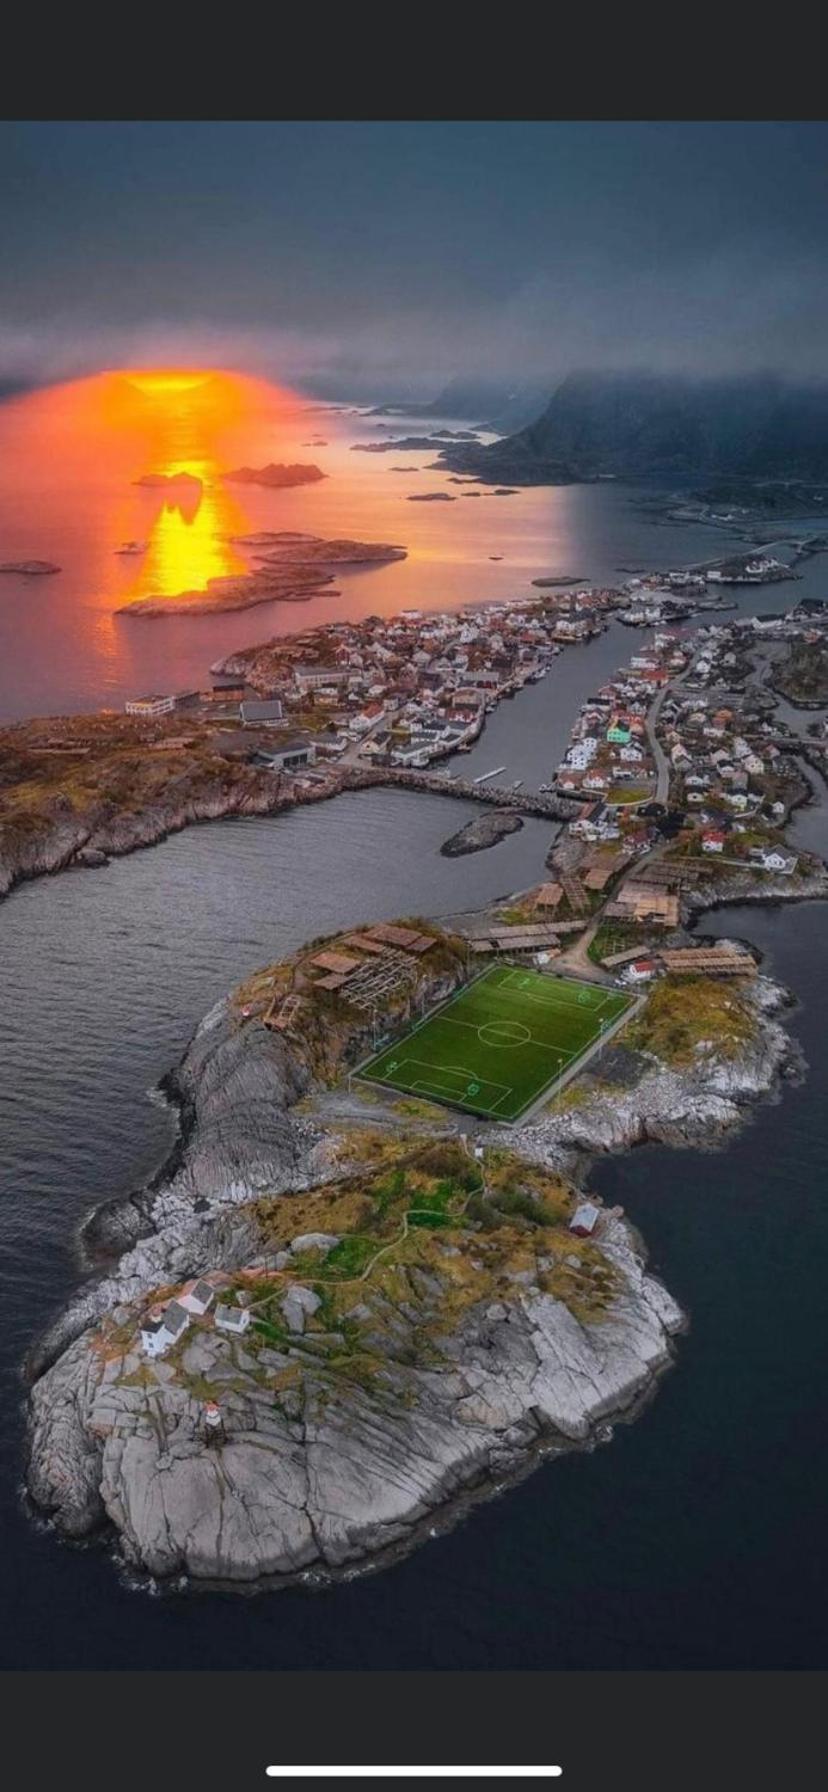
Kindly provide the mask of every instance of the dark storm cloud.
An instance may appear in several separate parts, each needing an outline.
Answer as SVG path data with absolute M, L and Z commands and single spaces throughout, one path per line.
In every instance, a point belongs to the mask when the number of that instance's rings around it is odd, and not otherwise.
M 209 361 L 269 371 L 296 382 L 325 379 L 425 389 L 454 372 L 555 375 L 577 365 L 673 368 L 704 373 L 770 366 L 799 374 L 828 374 L 826 186 L 828 130 L 823 124 L 54 124 L 4 125 L 0 130 L 4 253 L 0 279 L 0 377 L 50 377 L 135 361 Z

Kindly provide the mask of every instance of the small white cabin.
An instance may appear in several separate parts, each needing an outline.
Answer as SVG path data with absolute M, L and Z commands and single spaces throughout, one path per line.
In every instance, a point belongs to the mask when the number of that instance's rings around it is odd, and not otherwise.
M 249 1328 L 251 1316 L 249 1309 L 220 1303 L 215 1310 L 215 1323 L 218 1329 L 236 1335 L 242 1335 Z
M 593 1232 L 600 1217 L 600 1208 L 593 1203 L 583 1202 L 578 1205 L 570 1222 L 569 1228 L 575 1235 L 587 1237 Z
M 215 1300 L 215 1290 L 211 1284 L 202 1278 L 187 1286 L 179 1297 L 179 1304 L 188 1312 L 196 1317 L 202 1317 L 209 1309 Z
M 141 1342 L 146 1355 L 150 1357 L 160 1357 L 182 1336 L 190 1322 L 190 1315 L 178 1300 L 173 1300 L 168 1303 L 161 1316 L 149 1315 L 141 1327 Z

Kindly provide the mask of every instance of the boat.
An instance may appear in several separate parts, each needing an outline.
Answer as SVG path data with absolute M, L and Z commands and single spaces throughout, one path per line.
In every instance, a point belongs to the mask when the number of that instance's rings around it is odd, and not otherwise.
M 142 555 L 147 551 L 148 543 L 141 541 L 126 541 L 113 551 L 120 555 Z

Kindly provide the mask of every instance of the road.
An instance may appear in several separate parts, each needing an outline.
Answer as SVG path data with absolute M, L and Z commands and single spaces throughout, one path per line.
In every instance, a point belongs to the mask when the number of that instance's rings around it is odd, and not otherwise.
M 343 753 L 338 763 L 348 765 L 356 765 L 359 761 L 359 756 L 366 743 L 378 732 L 383 728 L 389 726 L 389 718 L 384 710 L 367 731 Z M 371 760 L 363 760 L 363 765 L 369 764 Z
M 657 736 L 657 722 L 661 707 L 668 693 L 673 687 L 672 683 L 663 687 L 656 697 L 647 714 L 645 725 L 657 772 L 657 782 L 655 796 L 656 801 L 666 807 L 669 793 L 670 765 Z
M 687 680 L 693 671 L 700 649 L 692 654 L 689 662 L 684 671 L 668 682 L 657 695 L 647 714 L 645 723 L 647 734 L 657 771 L 657 784 L 655 800 L 666 807 L 668 802 L 670 778 L 670 765 L 657 737 L 657 723 L 662 705 L 668 695 Z
M 670 763 L 657 737 L 657 723 L 662 705 L 668 695 L 689 677 L 695 664 L 695 653 L 685 670 L 661 689 L 648 710 L 645 725 L 657 772 L 655 800 L 667 807 L 670 784 Z M 564 952 L 556 962 L 556 968 L 565 968 L 595 981 L 615 983 L 614 976 L 595 965 L 589 957 L 589 949 L 600 926 L 606 904 L 602 904 L 576 942 Z M 646 854 L 631 863 L 606 901 L 615 900 L 626 879 L 634 874 L 639 877 L 643 866 L 665 853 L 667 842 L 661 841 Z

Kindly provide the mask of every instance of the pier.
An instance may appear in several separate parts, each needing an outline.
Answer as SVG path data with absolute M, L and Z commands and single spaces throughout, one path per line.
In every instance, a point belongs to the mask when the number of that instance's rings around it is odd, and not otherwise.
M 521 791 L 488 783 L 482 784 L 457 778 L 450 782 L 438 771 L 417 771 L 393 767 L 372 769 L 350 768 L 343 788 L 366 788 L 380 786 L 401 787 L 458 799 L 467 799 L 497 807 L 509 809 L 518 814 L 566 822 L 578 817 L 587 798 L 566 798 L 553 793 Z

